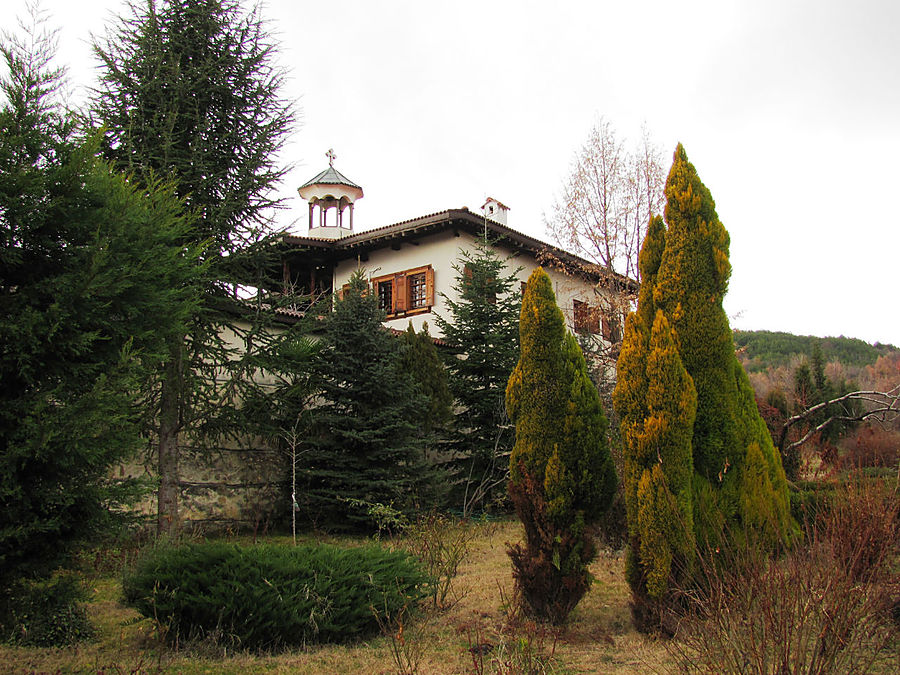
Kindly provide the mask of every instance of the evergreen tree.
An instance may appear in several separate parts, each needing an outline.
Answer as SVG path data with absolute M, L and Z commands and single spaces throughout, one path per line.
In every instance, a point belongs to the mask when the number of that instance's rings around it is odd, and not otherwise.
M 646 415 L 629 430 L 629 457 L 633 468 L 628 477 L 630 544 L 627 574 L 635 596 L 634 608 L 636 612 L 646 612 L 667 593 L 673 576 L 679 584 L 688 578 L 694 556 L 693 505 L 692 491 L 693 467 L 691 439 L 696 411 L 696 393 L 691 379 L 682 363 L 675 344 L 675 337 L 662 311 L 658 310 L 651 332 L 646 367 Z
M 406 347 L 401 356 L 401 364 L 404 371 L 411 375 L 420 395 L 424 397 L 426 403 L 424 411 L 420 418 L 422 433 L 432 434 L 445 425 L 451 417 L 452 397 L 450 393 L 446 371 L 425 323 L 421 332 L 416 333 L 411 323 L 401 337 Z
M 665 227 L 661 217 L 657 216 L 650 221 L 640 256 L 640 271 L 643 282 L 640 288 L 637 310 L 626 317 L 622 348 L 617 365 L 617 382 L 613 396 L 614 405 L 619 416 L 623 444 L 624 464 L 623 480 L 630 546 L 627 552 L 627 569 L 634 571 L 639 570 L 637 559 L 638 546 L 637 513 L 637 487 L 644 468 L 638 460 L 640 454 L 638 443 L 647 414 L 647 388 L 646 365 L 650 350 L 650 334 L 656 312 L 653 300 L 653 290 L 665 245 Z M 638 578 L 629 572 L 629 578 L 636 582 Z
M 417 430 L 428 406 L 417 392 L 412 378 L 404 371 L 401 358 L 403 344 L 382 326 L 384 316 L 361 271 L 352 277 L 349 288 L 335 304 L 333 313 L 328 316 L 320 356 L 320 374 L 323 380 L 322 404 L 315 417 L 309 452 L 305 456 L 298 473 L 301 489 L 298 495 L 301 507 L 312 522 L 330 529 L 355 529 L 374 526 L 372 510 L 383 506 L 402 511 L 412 507 L 417 490 L 428 478 L 424 457 L 424 440 Z
M 717 547 L 749 540 L 770 547 L 785 544 L 792 535 L 785 474 L 766 427 L 759 414 L 748 379 L 736 356 L 722 303 L 731 269 L 728 257 L 729 236 L 716 215 L 713 199 L 679 144 L 666 185 L 666 229 L 659 218 L 652 219 L 641 255 L 642 284 L 637 310 L 627 318 L 614 401 L 621 419 L 625 448 L 625 485 L 630 544 L 626 566 L 634 597 L 635 617 L 641 627 L 658 626 L 673 578 L 680 585 L 689 584 L 695 545 Z
M 276 335 L 255 325 L 248 333 L 239 319 L 257 321 L 266 316 L 258 303 L 256 315 L 248 315 L 244 303 L 237 302 L 237 285 L 269 286 L 261 271 L 271 267 L 264 256 L 267 213 L 276 205 L 271 192 L 285 171 L 274 163 L 292 122 L 289 104 L 279 96 L 283 73 L 273 64 L 274 53 L 257 11 L 243 12 L 239 0 L 150 0 L 130 6 L 131 14 L 93 47 L 102 64 L 101 87 L 96 93 L 93 116 L 103 127 L 105 154 L 116 166 L 146 185 L 161 176 L 173 181 L 177 193 L 197 220 L 185 244 L 204 243 L 204 275 L 192 286 L 199 305 L 184 335 L 170 339 L 168 360 L 158 374 L 160 389 L 155 399 L 158 420 L 159 530 L 164 531 L 178 527 L 179 435 L 189 431 L 197 442 L 241 434 L 233 402 L 254 397 L 254 375 L 260 352 L 276 353 Z M 245 343 L 239 351 L 230 345 L 223 335 L 232 331 Z
M 449 318 L 436 317 L 450 356 L 445 361 L 449 377 L 450 389 L 455 401 L 455 422 L 448 444 L 454 458 L 449 465 L 456 487 L 460 490 L 463 512 L 468 515 L 474 508 L 483 508 L 500 494 L 506 479 L 514 436 L 505 412 L 504 397 L 506 383 L 519 355 L 519 312 L 521 297 L 516 269 L 509 269 L 508 261 L 500 258 L 491 242 L 485 237 L 477 240 L 473 251 L 462 250 L 454 269 L 457 274 L 453 288 L 458 300 L 444 296 L 449 312 Z
M 674 569 L 682 574 L 691 567 L 694 543 L 691 486 L 693 471 L 691 439 L 696 408 L 696 392 L 677 351 L 675 337 L 665 316 L 655 307 L 653 292 L 666 244 L 666 233 L 662 218 L 657 216 L 651 220 L 640 257 L 642 282 L 637 311 L 627 316 L 624 341 L 618 365 L 618 379 L 613 401 L 620 416 L 625 453 L 625 471 L 624 482 L 629 540 L 626 562 L 626 575 L 634 595 L 632 606 L 639 626 L 658 624 L 660 601 L 664 599 Z
M 136 402 L 149 395 L 145 376 L 162 361 L 167 337 L 181 333 L 191 307 L 184 289 L 197 269 L 190 252 L 179 245 L 188 225 L 171 190 L 155 182 L 138 191 L 100 159 L 97 138 L 78 138 L 72 114 L 65 112 L 57 94 L 63 72 L 50 68 L 55 42 L 38 24 L 32 29 L 31 44 L 6 35 L 0 47 L 9 74 L 0 83 L 5 103 L 0 113 L 0 349 L 0 597 L 15 577 L 40 575 L 53 570 L 80 540 L 110 530 L 121 517 L 121 505 L 136 495 L 135 486 L 109 480 L 112 465 L 127 458 L 139 447 L 142 418 Z
M 667 181 L 665 217 L 667 225 L 666 242 L 654 291 L 655 305 L 662 309 L 673 328 L 682 362 L 693 380 L 697 395 L 697 411 L 691 444 L 697 481 L 695 521 L 702 541 L 713 543 L 722 535 L 719 524 L 724 520 L 731 537 L 749 535 L 774 543 L 787 541 L 792 528 L 784 470 L 759 413 L 748 377 L 735 356 L 731 330 L 722 304 L 731 270 L 728 258 L 729 236 L 716 214 L 714 201 L 679 144 Z
M 598 394 L 588 375 L 584 358 L 574 337 L 565 330 L 564 319 L 556 302 L 549 277 L 539 267 L 530 277 L 522 303 L 520 326 L 521 356 L 509 380 L 506 395 L 507 409 L 516 429 L 516 442 L 511 455 L 509 493 L 525 531 L 525 544 L 509 548 L 517 587 L 521 592 L 525 612 L 537 618 L 561 624 L 589 588 L 592 579 L 587 567 L 597 553 L 587 529 L 609 507 L 615 492 L 615 473 L 606 438 L 607 423 Z

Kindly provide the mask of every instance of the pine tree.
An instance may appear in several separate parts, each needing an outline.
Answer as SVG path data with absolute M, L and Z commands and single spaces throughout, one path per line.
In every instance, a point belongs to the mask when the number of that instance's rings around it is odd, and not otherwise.
M 417 489 L 429 481 L 424 456 L 424 440 L 418 432 L 419 422 L 426 413 L 427 405 L 401 364 L 402 342 L 383 327 L 384 313 L 378 309 L 376 297 L 370 293 L 363 272 L 357 272 L 327 319 L 320 355 L 320 374 L 323 380 L 322 405 L 317 409 L 308 453 L 303 457 L 298 473 L 300 507 L 314 524 L 336 530 L 370 528 L 375 525 L 371 509 L 386 507 L 399 511 L 408 511 L 413 505 Z
M 103 129 L 105 154 L 118 167 L 146 185 L 160 177 L 170 179 L 196 221 L 193 230 L 185 239 L 186 244 L 204 243 L 204 273 L 193 287 L 198 307 L 185 334 L 170 339 L 168 360 L 157 375 L 161 387 L 156 401 L 158 425 L 159 531 L 178 528 L 180 436 L 188 431 L 196 443 L 241 437 L 240 416 L 232 403 L 261 395 L 252 376 L 260 352 L 277 353 L 277 339 L 291 337 L 258 328 L 266 312 L 247 313 L 245 303 L 237 302 L 239 284 L 268 287 L 263 271 L 272 267 L 264 254 L 268 213 L 277 205 L 271 192 L 285 171 L 276 165 L 278 152 L 293 123 L 289 104 L 279 96 L 283 75 L 273 62 L 274 53 L 257 10 L 243 13 L 240 0 L 161 0 L 130 5 L 131 14 L 93 47 L 102 64 L 101 87 L 97 90 L 92 115 Z M 245 343 L 243 351 L 234 350 L 222 336 L 233 332 Z M 252 321 L 250 332 L 240 319 Z
M 539 619 L 561 624 L 589 588 L 592 579 L 587 567 L 597 553 L 587 529 L 609 507 L 615 492 L 615 473 L 606 438 L 607 423 L 598 394 L 588 375 L 584 358 L 574 337 L 565 330 L 564 319 L 556 302 L 549 277 L 539 267 L 530 277 L 523 299 L 520 323 L 521 356 L 509 380 L 506 395 L 507 409 L 516 429 L 516 442 L 510 458 L 510 496 L 525 530 L 525 544 L 509 548 L 517 587 L 521 592 L 525 612 Z
M 7 36 L 0 47 L 9 74 L 0 83 L 5 103 L 0 112 L 0 353 L 0 597 L 13 577 L 43 575 L 59 564 L 80 540 L 112 530 L 123 514 L 120 507 L 137 494 L 132 484 L 109 481 L 110 469 L 139 448 L 143 421 L 137 402 L 152 395 L 145 382 L 164 357 L 166 339 L 181 332 L 192 308 L 186 289 L 196 271 L 195 254 L 180 245 L 189 226 L 171 189 L 155 182 L 138 191 L 100 159 L 97 138 L 77 136 L 73 115 L 65 111 L 58 93 L 63 73 L 50 67 L 55 42 L 38 22 L 32 30 L 31 43 Z
M 505 484 L 514 437 L 507 418 L 504 403 L 506 383 L 519 355 L 519 313 L 521 296 L 519 292 L 518 270 L 509 268 L 508 261 L 500 258 L 488 238 L 479 238 L 473 251 L 462 250 L 454 268 L 457 274 L 453 288 L 458 300 L 444 296 L 449 312 L 449 318 L 436 317 L 450 356 L 445 360 L 451 392 L 455 401 L 455 422 L 448 442 L 453 458 L 448 467 L 458 490 L 463 512 L 467 515 L 477 508 L 483 508 L 500 495 Z

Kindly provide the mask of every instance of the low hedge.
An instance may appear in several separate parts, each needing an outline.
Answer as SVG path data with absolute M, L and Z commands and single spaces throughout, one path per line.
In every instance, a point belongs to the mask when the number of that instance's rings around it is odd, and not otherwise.
M 248 546 L 216 542 L 159 548 L 150 552 L 123 581 L 124 600 L 145 616 L 152 617 L 166 627 L 169 637 L 183 640 L 212 635 L 226 636 L 234 645 L 253 650 L 274 649 L 320 642 L 347 642 L 377 632 L 379 623 L 412 607 L 431 593 L 432 582 L 416 560 L 404 553 L 388 551 L 376 546 L 345 549 L 328 545 L 288 547 L 270 545 Z

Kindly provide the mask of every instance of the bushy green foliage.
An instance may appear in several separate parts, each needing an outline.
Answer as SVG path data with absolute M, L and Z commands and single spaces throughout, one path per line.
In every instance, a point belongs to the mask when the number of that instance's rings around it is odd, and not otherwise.
M 318 365 L 322 383 L 322 403 L 316 410 L 308 450 L 298 462 L 298 499 L 303 514 L 314 524 L 332 529 L 371 528 L 376 524 L 368 512 L 368 505 L 381 504 L 403 511 L 412 509 L 418 488 L 427 487 L 429 475 L 424 453 L 425 440 L 418 432 L 420 420 L 428 406 L 424 396 L 417 392 L 411 377 L 403 370 L 401 361 L 402 343 L 383 327 L 384 313 L 378 309 L 376 297 L 367 291 L 367 282 L 362 272 L 357 272 L 351 280 L 349 288 L 335 303 L 333 312 L 327 316 Z
M 642 284 L 637 311 L 628 317 L 614 397 L 625 441 L 626 497 L 631 542 L 627 572 L 636 600 L 636 616 L 649 608 L 643 600 L 662 600 L 672 580 L 689 577 L 696 545 L 714 547 L 748 539 L 770 548 L 787 543 L 793 533 L 784 471 L 765 424 L 760 417 L 749 381 L 734 352 L 732 336 L 722 304 L 731 271 L 728 255 L 729 235 L 717 217 L 714 201 L 679 144 L 666 185 L 665 229 L 659 217 L 651 220 L 641 257 Z
M 587 529 L 609 507 L 615 492 L 615 473 L 606 438 L 607 422 L 600 403 L 599 394 L 589 378 L 584 359 L 574 337 L 566 332 L 562 314 L 557 305 L 549 277 L 539 268 L 533 272 L 527 284 L 520 317 L 521 356 L 508 382 L 506 397 L 508 413 L 516 426 L 516 442 L 511 455 L 509 493 L 525 531 L 525 544 L 509 548 L 515 579 L 526 612 L 539 619 L 562 624 L 593 581 L 587 567 L 597 553 Z
M 36 582 L 20 581 L 13 587 L 12 593 L 0 599 L 0 640 L 25 646 L 44 647 L 56 647 L 65 646 L 92 639 L 94 631 L 80 602 L 85 599 L 85 591 L 76 578 L 69 574 L 61 574 L 50 579 Z
M 509 267 L 487 238 L 479 238 L 472 251 L 462 250 L 454 268 L 456 276 L 453 288 L 458 300 L 444 295 L 449 317 L 435 317 L 448 347 L 446 364 L 451 392 L 455 401 L 454 424 L 447 444 L 453 455 L 449 465 L 464 515 L 486 507 L 502 493 L 509 465 L 508 458 L 514 442 L 504 406 L 504 394 L 507 381 L 519 355 L 519 312 L 521 299 L 516 270 Z
M 196 250 L 180 245 L 189 225 L 170 189 L 154 181 L 140 191 L 98 159 L 97 139 L 79 137 L 58 93 L 61 73 L 52 69 L 53 37 L 35 32 L 31 44 L 6 36 L 0 47 L 9 74 L 0 81 L 4 102 L 0 115 L 0 433 L 0 596 L 8 591 L 7 583 L 18 576 L 39 576 L 51 572 L 81 539 L 110 531 L 121 519 L 119 506 L 136 497 L 135 485 L 109 481 L 110 468 L 133 452 L 141 444 L 142 412 L 138 403 L 153 395 L 146 379 L 164 357 L 166 339 L 182 330 L 193 305 L 184 289 L 193 277 Z
M 254 650 L 277 649 L 314 643 L 352 641 L 378 632 L 377 612 L 392 614 L 413 606 L 431 593 L 431 580 L 414 559 L 404 553 L 373 546 L 347 549 L 326 545 L 291 547 L 268 545 L 243 547 L 221 541 L 176 547 L 162 546 L 151 551 L 123 581 L 124 600 L 144 615 L 160 622 L 171 638 L 188 639 L 219 632 L 230 638 L 236 647 Z
M 692 440 L 694 468 L 699 480 L 708 482 L 721 496 L 719 507 L 727 516 L 734 534 L 753 523 L 762 528 L 754 534 L 774 542 L 788 540 L 791 530 L 786 481 L 781 463 L 759 414 L 747 376 L 734 354 L 732 335 L 722 303 L 731 269 L 728 259 L 729 237 L 717 216 L 712 198 L 679 144 L 667 182 L 666 221 L 668 225 L 665 248 L 653 298 L 669 319 L 675 332 L 680 355 L 697 391 L 697 411 Z M 695 516 L 701 540 L 711 540 L 718 535 L 712 525 L 719 517 L 715 514 L 696 512 Z
M 425 405 L 420 418 L 422 432 L 429 434 L 446 424 L 451 416 L 451 406 L 453 399 L 449 389 L 446 371 L 425 323 L 421 332 L 416 333 L 411 323 L 401 337 L 406 348 L 401 354 L 401 364 L 404 371 L 411 375 L 420 395 L 424 398 Z
M 658 310 L 651 335 L 649 356 L 647 364 L 648 393 L 647 397 L 648 413 L 641 432 L 634 440 L 640 449 L 636 458 L 643 467 L 637 486 L 636 503 L 639 552 L 649 598 L 658 599 L 666 592 L 674 567 L 681 579 L 689 573 L 695 544 L 693 526 L 691 433 L 696 412 L 696 393 L 691 379 L 682 363 L 675 344 L 674 335 L 663 313 Z

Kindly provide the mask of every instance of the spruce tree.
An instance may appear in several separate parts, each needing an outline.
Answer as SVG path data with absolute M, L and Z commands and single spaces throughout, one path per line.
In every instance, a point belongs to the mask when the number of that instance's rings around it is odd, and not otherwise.
M 514 442 L 514 436 L 505 412 L 504 397 L 506 383 L 519 355 L 519 313 L 521 298 L 517 269 L 510 268 L 507 260 L 501 258 L 489 239 L 482 237 L 475 242 L 474 250 L 462 250 L 454 268 L 456 276 L 453 288 L 458 300 L 444 296 L 450 314 L 447 318 L 436 316 L 438 325 L 448 346 L 446 364 L 451 392 L 455 402 L 455 421 L 448 440 L 452 458 L 448 465 L 464 514 L 469 514 L 475 509 L 484 508 L 502 494 L 509 466 L 508 458 Z
M 606 438 L 607 423 L 598 394 L 588 375 L 584 358 L 574 337 L 566 331 L 563 316 L 556 303 L 550 279 L 540 267 L 530 276 L 523 299 L 520 323 L 521 355 L 506 388 L 507 409 L 516 429 L 516 442 L 511 455 L 509 493 L 525 531 L 525 544 L 509 548 L 516 585 L 521 594 L 524 611 L 541 620 L 562 623 L 589 588 L 592 579 L 587 567 L 597 553 L 588 530 L 609 506 L 615 493 L 615 473 Z
M 14 577 L 44 575 L 63 562 L 76 543 L 94 535 L 113 532 L 136 486 L 110 480 L 111 468 L 141 447 L 142 416 L 139 402 L 152 395 L 146 380 L 164 358 L 166 338 L 181 332 L 192 308 L 186 290 L 195 272 L 195 253 L 180 244 L 189 226 L 171 189 L 154 181 L 139 191 L 100 159 L 97 138 L 78 136 L 73 115 L 65 110 L 58 93 L 63 73 L 50 67 L 55 41 L 37 23 L 29 43 L 6 35 L 0 47 L 9 74 L 0 81 L 4 104 L 0 112 L 0 348 L 0 600 Z
M 308 451 L 299 461 L 298 476 L 300 509 L 311 523 L 334 530 L 365 529 L 376 525 L 374 513 L 383 506 L 400 512 L 412 509 L 418 488 L 427 484 L 428 476 L 424 455 L 424 439 L 418 432 L 420 422 L 427 413 L 428 403 L 417 391 L 412 378 L 404 371 L 402 363 L 402 342 L 382 326 L 384 316 L 361 271 L 352 277 L 348 290 L 335 303 L 333 312 L 327 317 L 319 359 L 319 374 L 322 379 L 322 403 L 316 412 Z
M 129 14 L 93 47 L 101 63 L 101 85 L 94 98 L 92 116 L 103 133 L 105 156 L 144 186 L 159 178 L 169 179 L 195 219 L 193 230 L 184 239 L 185 245 L 203 244 L 202 274 L 192 287 L 198 306 L 184 335 L 171 338 L 168 359 L 157 375 L 160 393 L 153 398 L 158 418 L 158 529 L 165 532 L 178 527 L 179 476 L 181 435 L 191 433 L 193 444 L 202 445 L 225 438 L 241 439 L 240 416 L 233 402 L 261 396 L 253 376 L 260 353 L 276 354 L 278 337 L 291 338 L 279 332 L 258 329 L 267 316 L 258 302 L 255 315 L 247 312 L 247 303 L 238 302 L 238 285 L 265 287 L 275 284 L 263 271 L 277 267 L 264 254 L 269 215 L 277 204 L 272 191 L 286 170 L 277 165 L 277 155 L 292 124 L 291 107 L 279 94 L 283 76 L 274 62 L 274 51 L 257 10 L 244 12 L 240 0 L 160 0 L 131 4 Z M 223 335 L 234 332 L 244 344 L 242 350 L 233 349 Z

